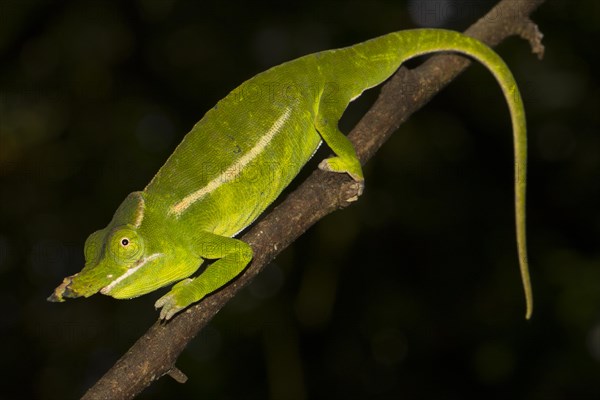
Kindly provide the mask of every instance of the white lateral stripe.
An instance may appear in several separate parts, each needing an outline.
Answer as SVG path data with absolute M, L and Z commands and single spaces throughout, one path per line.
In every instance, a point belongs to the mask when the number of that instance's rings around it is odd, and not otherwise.
M 273 138 L 282 128 L 285 123 L 289 118 L 291 112 L 291 108 L 286 108 L 285 112 L 276 120 L 270 128 L 258 141 L 253 148 L 245 154 L 236 162 L 230 166 L 219 175 L 212 180 L 205 186 L 188 195 L 171 207 L 170 214 L 180 215 L 194 203 L 213 191 L 223 184 L 231 180 L 239 175 L 244 167 L 254 160 L 267 146 Z
M 119 283 L 134 273 L 148 262 L 153 260 L 158 257 L 163 255 L 160 253 L 155 253 L 145 258 L 135 267 L 128 270 L 122 275 L 100 290 L 100 293 L 105 294 L 110 294 L 111 290 Z

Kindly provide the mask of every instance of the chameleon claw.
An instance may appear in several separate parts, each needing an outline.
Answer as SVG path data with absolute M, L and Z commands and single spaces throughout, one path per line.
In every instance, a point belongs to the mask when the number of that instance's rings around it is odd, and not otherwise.
M 345 200 L 350 203 L 357 201 L 364 191 L 364 180 L 360 180 L 358 181 L 354 181 L 354 183 L 352 186 L 353 190 L 355 190 L 356 194 Z
M 159 318 L 166 321 L 170 320 L 173 316 L 184 308 L 175 304 L 175 301 L 172 296 L 168 292 L 168 294 L 164 296 L 157 300 L 155 304 L 155 308 L 157 309 L 161 308 Z
M 155 309 L 161 308 L 160 315 L 160 319 L 165 320 L 169 320 L 176 314 L 187 307 L 191 304 L 199 299 L 195 298 L 193 291 L 190 291 L 190 286 L 193 282 L 193 279 L 188 278 L 180 282 L 172 288 L 172 290 L 155 302 Z

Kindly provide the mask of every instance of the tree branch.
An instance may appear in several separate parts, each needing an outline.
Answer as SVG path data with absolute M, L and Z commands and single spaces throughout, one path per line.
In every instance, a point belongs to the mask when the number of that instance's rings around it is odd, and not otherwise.
M 252 246 L 255 256 L 250 266 L 232 283 L 176 316 L 168 323 L 155 323 L 101 379 L 84 395 L 83 399 L 131 399 L 154 381 L 167 373 L 179 382 L 185 382 L 186 376 L 175 367 L 176 360 L 185 347 L 230 299 L 245 286 L 274 258 L 312 225 L 331 212 L 349 205 L 357 196 L 357 186 L 347 176 L 315 170 L 305 182 L 244 235 L 240 238 Z M 438 92 L 468 66 L 470 62 L 465 57 L 450 55 L 437 55 L 414 70 L 407 70 L 403 66 L 382 89 L 379 98 L 349 135 L 363 164 L 372 157 L 381 146 L 406 119 L 425 104 Z M 517 34 L 525 38 L 530 42 L 533 52 L 541 56 L 543 48 L 537 26 L 530 21 L 529 16 L 545 0 L 503 0 L 467 30 L 466 34 L 479 39 L 491 46 L 495 46 L 507 37 Z

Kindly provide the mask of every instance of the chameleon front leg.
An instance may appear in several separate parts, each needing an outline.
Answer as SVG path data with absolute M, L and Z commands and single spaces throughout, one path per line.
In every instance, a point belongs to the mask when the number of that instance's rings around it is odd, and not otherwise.
M 196 302 L 225 285 L 241 273 L 251 260 L 253 255 L 251 247 L 246 243 L 237 239 L 217 235 L 205 232 L 196 242 L 196 253 L 201 257 L 207 259 L 217 259 L 212 263 L 198 277 L 185 279 L 174 285 L 170 291 L 154 304 L 157 309 L 162 307 L 159 318 L 168 320 L 176 313 Z

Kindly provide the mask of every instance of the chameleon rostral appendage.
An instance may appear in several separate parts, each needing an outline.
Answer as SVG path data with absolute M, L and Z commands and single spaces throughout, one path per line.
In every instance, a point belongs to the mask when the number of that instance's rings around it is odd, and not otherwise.
M 248 244 L 232 237 L 250 224 L 273 202 L 312 156 L 323 140 L 335 155 L 319 163 L 321 169 L 348 174 L 362 186 L 363 172 L 351 142 L 338 130 L 338 123 L 347 105 L 364 91 L 385 81 L 407 60 L 422 54 L 444 51 L 463 53 L 481 62 L 495 75 L 506 97 L 512 118 L 517 176 L 515 182 L 517 236 L 521 271 L 527 302 L 527 317 L 531 315 L 532 301 L 525 245 L 525 185 L 526 135 L 523 105 L 512 75 L 500 57 L 481 42 L 456 32 L 431 29 L 421 29 L 392 33 L 350 47 L 311 54 L 272 68 L 246 81 L 213 107 L 190 131 L 144 190 L 130 194 L 121 205 L 107 227 L 90 235 L 85 245 L 86 264 L 81 272 L 65 279 L 48 299 L 54 301 L 100 293 L 117 298 L 132 298 L 178 281 L 170 291 L 156 302 L 162 319 L 167 319 L 233 280 L 252 260 L 252 250 Z M 209 264 L 199 276 L 190 278 L 205 261 Z

